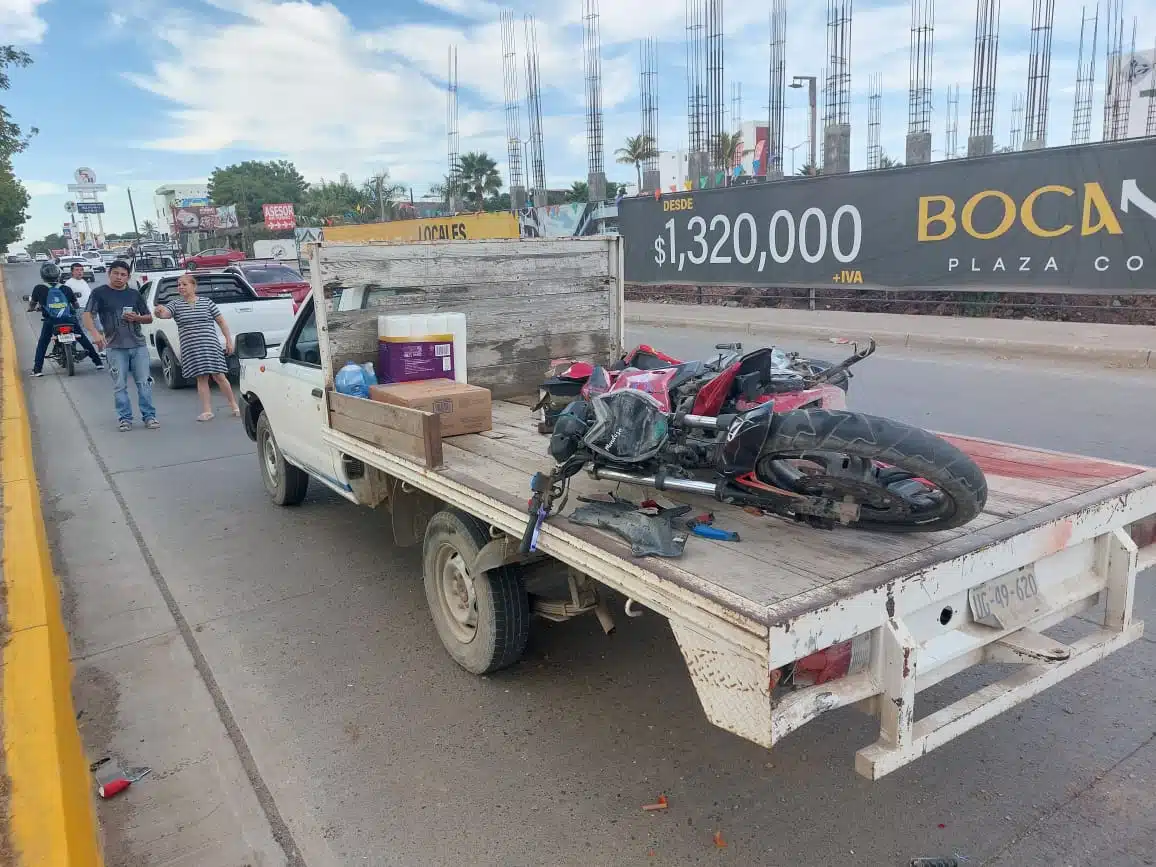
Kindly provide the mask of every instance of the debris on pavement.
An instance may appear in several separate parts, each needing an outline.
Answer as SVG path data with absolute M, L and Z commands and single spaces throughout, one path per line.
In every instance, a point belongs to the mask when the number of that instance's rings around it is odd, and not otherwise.
M 642 810 L 647 811 L 658 811 L 667 809 L 669 805 L 668 800 L 665 794 L 660 794 L 656 802 L 651 804 L 642 805 Z
M 103 799 L 108 799 L 113 797 L 150 774 L 153 770 L 148 767 L 134 767 L 125 769 L 121 767 L 119 762 L 106 757 L 90 765 L 90 770 L 94 772 L 98 794 Z
M 714 833 L 713 840 L 715 846 L 720 849 L 727 848 L 728 844 L 723 838 L 721 830 L 719 830 Z
M 962 867 L 964 859 L 960 856 L 953 855 L 945 857 L 925 857 L 913 858 L 910 862 L 910 867 Z

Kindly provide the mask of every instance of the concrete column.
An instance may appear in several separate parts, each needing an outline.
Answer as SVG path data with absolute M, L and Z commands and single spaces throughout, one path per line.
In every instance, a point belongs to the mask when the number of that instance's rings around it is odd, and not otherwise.
M 932 137 L 930 133 L 913 133 L 906 136 L 906 165 L 912 165 L 929 163 L 931 159 L 931 151 Z
M 829 174 L 847 173 L 850 169 L 850 159 L 851 133 L 849 124 L 830 124 L 824 130 L 822 174 Z
M 973 136 L 969 137 L 967 157 L 978 157 L 992 154 L 994 149 L 993 135 L 989 135 Z

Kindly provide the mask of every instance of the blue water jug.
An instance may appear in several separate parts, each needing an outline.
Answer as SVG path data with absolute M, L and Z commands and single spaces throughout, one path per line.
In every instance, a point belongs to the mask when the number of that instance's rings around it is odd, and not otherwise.
M 369 384 L 366 372 L 362 367 L 349 360 L 337 373 L 334 380 L 336 389 L 339 393 L 355 397 L 364 398 L 369 398 Z

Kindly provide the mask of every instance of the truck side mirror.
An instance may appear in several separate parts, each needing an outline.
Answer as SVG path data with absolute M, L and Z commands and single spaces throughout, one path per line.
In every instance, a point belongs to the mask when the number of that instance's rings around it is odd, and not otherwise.
M 236 355 L 241 359 L 263 359 L 267 357 L 267 350 L 265 336 L 262 332 L 247 332 L 235 336 Z

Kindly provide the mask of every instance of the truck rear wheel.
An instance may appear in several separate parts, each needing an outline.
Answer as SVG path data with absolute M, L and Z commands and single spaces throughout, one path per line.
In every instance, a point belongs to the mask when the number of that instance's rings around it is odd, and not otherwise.
M 308 474 L 284 460 L 272 431 L 267 415 L 262 413 L 257 424 L 257 438 L 258 456 L 264 485 L 274 503 L 283 506 L 294 506 L 300 504 L 306 496 L 309 480 Z
M 478 575 L 472 574 L 472 565 L 478 553 L 490 540 L 486 525 L 477 519 L 456 510 L 446 509 L 434 515 L 427 526 L 423 546 L 423 577 L 427 600 L 438 635 L 452 658 L 467 671 L 481 675 L 500 670 L 517 662 L 523 654 L 529 637 L 530 623 L 529 599 L 519 569 L 504 565 Z

